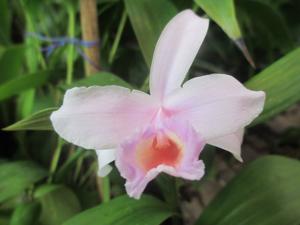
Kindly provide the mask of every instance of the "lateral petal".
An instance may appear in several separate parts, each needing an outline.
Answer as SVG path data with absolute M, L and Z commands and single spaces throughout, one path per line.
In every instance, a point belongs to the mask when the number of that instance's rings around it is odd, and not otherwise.
M 243 160 L 241 156 L 241 146 L 243 139 L 244 133 L 244 129 L 241 129 L 236 132 L 225 136 L 209 140 L 207 140 L 208 145 L 209 144 L 225 150 L 233 154 L 235 158 L 241 162 L 243 161 Z
M 84 87 L 70 89 L 66 92 L 62 106 L 57 111 L 53 112 L 50 118 L 55 131 L 64 139 L 76 145 L 89 149 L 98 149 L 113 148 L 117 146 L 122 140 L 145 124 L 150 122 L 157 110 L 157 105 L 149 95 L 142 92 L 129 89 L 117 86 L 93 86 L 88 88 Z
M 262 91 L 252 91 L 246 88 L 237 80 L 232 76 L 221 74 L 213 74 L 191 79 L 184 84 L 183 88 L 175 91 L 166 99 L 164 106 L 169 113 L 171 115 L 179 119 L 187 119 L 195 129 L 203 136 L 206 141 L 232 134 L 248 125 L 262 112 L 265 99 L 265 93 Z

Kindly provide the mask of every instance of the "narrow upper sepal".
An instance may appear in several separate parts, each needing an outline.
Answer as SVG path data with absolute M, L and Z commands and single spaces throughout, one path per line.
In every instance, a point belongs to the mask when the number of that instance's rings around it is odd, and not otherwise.
M 190 10 L 184 10 L 173 18 L 166 26 L 162 32 L 155 48 L 153 56 L 150 74 L 150 93 L 156 97 L 162 99 L 170 92 L 180 87 L 206 35 L 208 29 L 209 21 L 210 20 L 201 18 L 192 11 Z

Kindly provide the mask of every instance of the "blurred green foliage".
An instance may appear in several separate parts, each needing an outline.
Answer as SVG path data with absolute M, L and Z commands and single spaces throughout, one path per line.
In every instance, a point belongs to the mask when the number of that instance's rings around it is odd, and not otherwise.
M 300 101 L 300 54 L 299 50 L 300 38 L 300 2 L 296 0 L 187 0 L 98 0 L 97 4 L 100 39 L 101 71 L 88 77 L 84 75 L 84 60 L 72 44 L 56 48 L 48 57 L 40 50 L 49 44 L 27 34 L 31 32 L 51 37 L 66 36 L 80 38 L 81 34 L 79 1 L 45 0 L 0 0 L 0 124 L 3 129 L 0 134 L 1 149 L 0 160 L 0 224 L 24 225 L 95 224 L 160 224 L 166 219 L 172 216 L 165 224 L 181 224 L 181 218 L 179 189 L 183 184 L 172 178 L 160 177 L 148 190 L 153 196 L 145 196 L 140 202 L 124 197 L 124 181 L 114 170 L 104 182 L 105 192 L 98 191 L 96 175 L 97 165 L 94 152 L 82 150 L 59 139 L 51 130 L 49 115 L 61 102 L 66 89 L 76 86 L 107 85 L 118 85 L 147 91 L 149 68 L 155 44 L 164 26 L 177 13 L 187 8 L 192 8 L 197 14 L 211 19 L 209 32 L 188 75 L 193 77 L 211 73 L 221 73 L 232 74 L 250 88 L 256 90 L 263 90 L 268 94 L 264 112 L 252 125 L 263 124 L 273 117 Z M 269 156 L 253 162 L 237 175 L 204 211 L 197 224 L 245 224 L 296 225 L 300 223 L 300 193 L 298 177 L 300 166 L 298 161 L 282 157 L 273 157 Z M 279 140 L 294 143 L 299 136 L 299 128 L 295 129 L 288 139 Z M 244 58 L 246 48 L 257 67 L 253 68 Z M 208 156 L 209 165 L 215 155 L 214 152 Z M 213 168 L 209 167 L 209 174 L 213 177 Z M 244 43 L 244 48 L 239 49 L 238 43 Z M 115 198 L 105 204 L 101 199 L 109 200 Z

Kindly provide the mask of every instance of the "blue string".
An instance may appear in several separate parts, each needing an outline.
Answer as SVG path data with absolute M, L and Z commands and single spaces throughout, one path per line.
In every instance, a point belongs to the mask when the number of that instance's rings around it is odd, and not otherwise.
M 97 69 L 99 69 L 96 63 L 91 60 L 82 50 L 82 47 L 89 48 L 97 45 L 99 41 L 85 41 L 80 39 L 74 38 L 64 37 L 66 36 L 58 37 L 49 37 L 42 35 L 38 33 L 33 33 L 31 32 L 26 34 L 27 37 L 33 37 L 39 39 L 40 41 L 49 42 L 50 44 L 51 45 L 41 48 L 41 52 L 45 52 L 47 58 L 48 57 L 53 53 L 53 51 L 57 48 L 62 47 L 70 44 L 75 46 L 78 53 L 82 58 L 90 64 Z

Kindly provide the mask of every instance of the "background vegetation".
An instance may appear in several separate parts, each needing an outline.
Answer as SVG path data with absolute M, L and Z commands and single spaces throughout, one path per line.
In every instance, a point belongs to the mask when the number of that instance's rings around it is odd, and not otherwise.
M 231 225 L 300 225 L 300 138 L 300 111 L 298 102 L 300 98 L 300 1 L 296 0 L 102 0 L 96 1 L 97 19 L 89 23 L 99 28 L 100 47 L 87 47 L 85 43 L 77 42 L 86 31 L 87 26 L 81 26 L 80 19 L 90 17 L 80 7 L 80 1 L 46 0 L 0 0 L 0 126 L 5 129 L 0 132 L 1 153 L 0 158 L 0 225 L 58 225 L 129 224 L 152 225 L 162 224 Z M 235 161 L 231 155 L 207 146 L 202 156 L 206 165 L 206 175 L 201 182 L 189 182 L 162 175 L 148 187 L 142 199 L 138 201 L 129 198 L 125 195 L 124 182 L 115 169 L 108 178 L 100 179 L 96 176 L 97 162 L 93 151 L 85 151 L 58 138 L 52 130 L 48 115 L 61 103 L 65 90 L 74 86 L 104 85 L 115 84 L 147 91 L 149 67 L 156 40 L 165 25 L 176 13 L 189 7 L 200 15 L 211 19 L 208 35 L 189 73 L 189 78 L 211 73 L 224 73 L 233 75 L 252 90 L 265 90 L 267 97 L 264 112 L 247 130 L 243 147 L 244 164 Z M 89 59 L 81 52 L 89 49 L 100 54 L 100 59 L 93 63 L 94 55 Z M 68 37 L 64 39 L 49 40 L 44 38 Z M 90 68 L 90 72 L 84 69 L 84 64 Z

